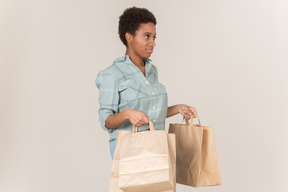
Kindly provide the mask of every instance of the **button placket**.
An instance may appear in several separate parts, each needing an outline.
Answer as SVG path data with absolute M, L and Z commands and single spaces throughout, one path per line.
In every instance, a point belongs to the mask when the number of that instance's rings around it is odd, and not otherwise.
M 145 77 L 146 81 L 145 79 L 145 83 L 149 88 L 151 91 L 152 89 L 151 93 L 154 97 L 155 93 L 155 92 L 153 87 Z
M 152 121 L 155 125 L 156 121 L 156 117 L 157 115 L 156 114 L 156 110 L 157 106 L 158 96 L 155 92 L 154 88 L 151 84 L 152 91 L 153 90 L 152 94 L 154 97 L 153 96 L 152 109 L 153 109 L 152 112 L 155 116 L 154 117 Z
M 150 120 L 154 123 L 156 123 L 156 119 L 157 115 L 156 114 L 156 110 L 155 110 L 157 107 L 157 101 L 158 97 L 153 86 L 153 84 L 151 84 L 148 80 L 149 76 L 148 78 L 148 75 L 146 75 L 144 83 L 145 83 L 148 89 L 148 90 L 152 91 L 150 93 L 151 95 L 149 96 L 152 96 L 152 108 L 153 110 L 151 112 L 151 119 L 153 120 Z

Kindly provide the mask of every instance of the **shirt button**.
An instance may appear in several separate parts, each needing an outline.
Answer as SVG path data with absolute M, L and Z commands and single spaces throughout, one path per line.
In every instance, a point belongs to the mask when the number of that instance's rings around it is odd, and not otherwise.
M 152 96 L 153 95 L 156 93 L 152 92 Z
M 155 122 L 155 120 L 152 121 Z
M 155 109 L 155 106 L 153 106 L 152 109 Z
M 148 80 L 147 82 L 146 80 L 146 84 L 149 84 Z

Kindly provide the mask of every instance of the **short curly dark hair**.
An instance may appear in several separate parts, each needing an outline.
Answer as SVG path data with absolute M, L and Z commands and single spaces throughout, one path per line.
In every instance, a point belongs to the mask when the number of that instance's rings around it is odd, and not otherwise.
M 135 35 L 135 33 L 139 28 L 141 23 L 147 23 L 152 22 L 155 26 L 157 22 L 155 17 L 152 12 L 151 13 L 148 9 L 144 8 L 130 7 L 132 8 L 127 8 L 119 18 L 119 22 L 118 31 L 119 36 L 124 45 L 127 47 L 127 42 L 125 37 L 125 33 L 127 32 L 133 35 Z

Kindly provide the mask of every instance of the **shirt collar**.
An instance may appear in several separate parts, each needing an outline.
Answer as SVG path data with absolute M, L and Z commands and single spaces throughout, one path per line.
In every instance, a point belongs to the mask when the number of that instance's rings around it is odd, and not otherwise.
M 128 61 L 132 63 L 133 64 L 131 60 L 130 59 L 129 55 L 125 55 L 124 57 L 123 55 L 123 59 L 124 61 Z M 142 59 L 146 62 L 144 63 L 152 62 L 152 60 L 148 58 L 144 58 L 146 59 Z
M 132 65 L 134 69 L 138 69 L 135 71 L 139 70 L 137 66 L 131 61 L 129 55 L 126 55 L 122 57 L 123 61 L 128 64 Z M 151 68 L 151 62 L 152 60 L 148 58 L 144 58 L 146 59 L 143 59 L 145 63 L 145 71 L 146 75 L 147 75 Z

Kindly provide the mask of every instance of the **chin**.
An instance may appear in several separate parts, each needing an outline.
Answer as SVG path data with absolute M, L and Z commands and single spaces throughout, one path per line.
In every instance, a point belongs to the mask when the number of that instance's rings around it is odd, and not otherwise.
M 151 55 L 151 54 L 147 55 L 146 55 L 141 58 L 145 59 L 148 59 Z

